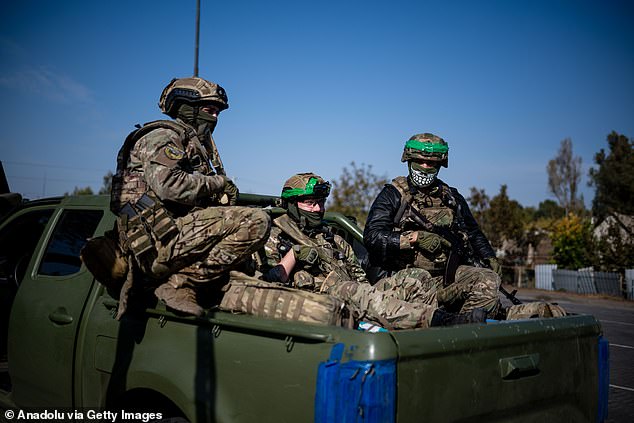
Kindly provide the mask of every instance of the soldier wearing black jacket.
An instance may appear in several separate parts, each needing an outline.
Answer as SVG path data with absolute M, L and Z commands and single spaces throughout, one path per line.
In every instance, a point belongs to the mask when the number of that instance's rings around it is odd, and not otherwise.
M 464 313 L 477 308 L 483 308 L 491 315 L 496 314 L 500 304 L 498 295 L 500 266 L 489 242 L 478 226 L 463 196 L 456 190 L 437 178 L 441 166 L 447 167 L 448 145 L 441 137 L 428 133 L 413 135 L 405 144 L 402 161 L 408 163 L 409 175 L 405 177 L 397 177 L 380 192 L 370 210 L 364 233 L 364 243 L 369 252 L 371 264 L 381 269 L 378 276 L 383 277 L 407 267 L 416 267 L 426 271 L 436 294 L 437 304 L 451 311 Z

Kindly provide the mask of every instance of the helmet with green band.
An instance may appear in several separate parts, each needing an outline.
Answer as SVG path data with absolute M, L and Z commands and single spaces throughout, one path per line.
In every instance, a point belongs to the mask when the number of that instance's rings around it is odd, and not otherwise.
M 300 173 L 293 176 L 286 181 L 282 190 L 281 196 L 283 200 L 300 200 L 303 198 L 327 198 L 330 192 L 330 183 L 326 181 L 318 175 L 311 173 Z
M 403 162 L 421 160 L 435 161 L 440 162 L 440 165 L 444 167 L 448 167 L 448 144 L 441 138 L 431 133 L 415 134 L 406 142 L 401 160 Z

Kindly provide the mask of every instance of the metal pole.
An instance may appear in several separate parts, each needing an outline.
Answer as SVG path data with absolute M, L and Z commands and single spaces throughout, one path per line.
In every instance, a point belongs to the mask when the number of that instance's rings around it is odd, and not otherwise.
M 197 7 L 196 8 L 196 23 L 195 42 L 194 75 L 192 76 L 198 77 L 198 68 L 199 46 L 199 39 L 200 17 L 200 0 L 196 0 Z

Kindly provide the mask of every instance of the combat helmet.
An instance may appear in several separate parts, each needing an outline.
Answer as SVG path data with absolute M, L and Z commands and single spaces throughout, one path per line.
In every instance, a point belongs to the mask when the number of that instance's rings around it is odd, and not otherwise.
M 330 192 L 331 185 L 321 177 L 313 173 L 300 173 L 292 176 L 285 182 L 281 193 L 281 197 L 284 202 L 301 200 L 305 198 L 327 198 Z
M 163 89 L 159 102 L 159 106 L 162 112 L 173 118 L 175 117 L 178 110 L 178 106 L 183 103 L 197 104 L 198 103 L 213 103 L 221 111 L 228 108 L 228 99 L 225 90 L 220 86 L 214 83 L 198 77 L 190 77 L 188 78 L 175 78 Z
M 440 165 L 444 167 L 448 167 L 448 144 L 441 138 L 431 133 L 415 134 L 405 143 L 404 149 L 401 160 L 403 162 L 414 160 L 424 160 L 440 162 Z

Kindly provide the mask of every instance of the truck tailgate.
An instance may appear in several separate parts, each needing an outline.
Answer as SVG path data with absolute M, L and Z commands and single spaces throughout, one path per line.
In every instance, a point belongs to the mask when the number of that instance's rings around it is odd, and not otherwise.
M 399 349 L 397 372 L 397 422 L 419 421 L 460 421 L 487 422 L 510 421 L 516 422 L 543 421 L 571 422 L 596 421 L 599 394 L 598 343 L 601 327 L 593 316 L 571 316 L 557 319 L 536 319 L 495 323 L 484 325 L 465 325 L 453 328 L 392 332 Z

